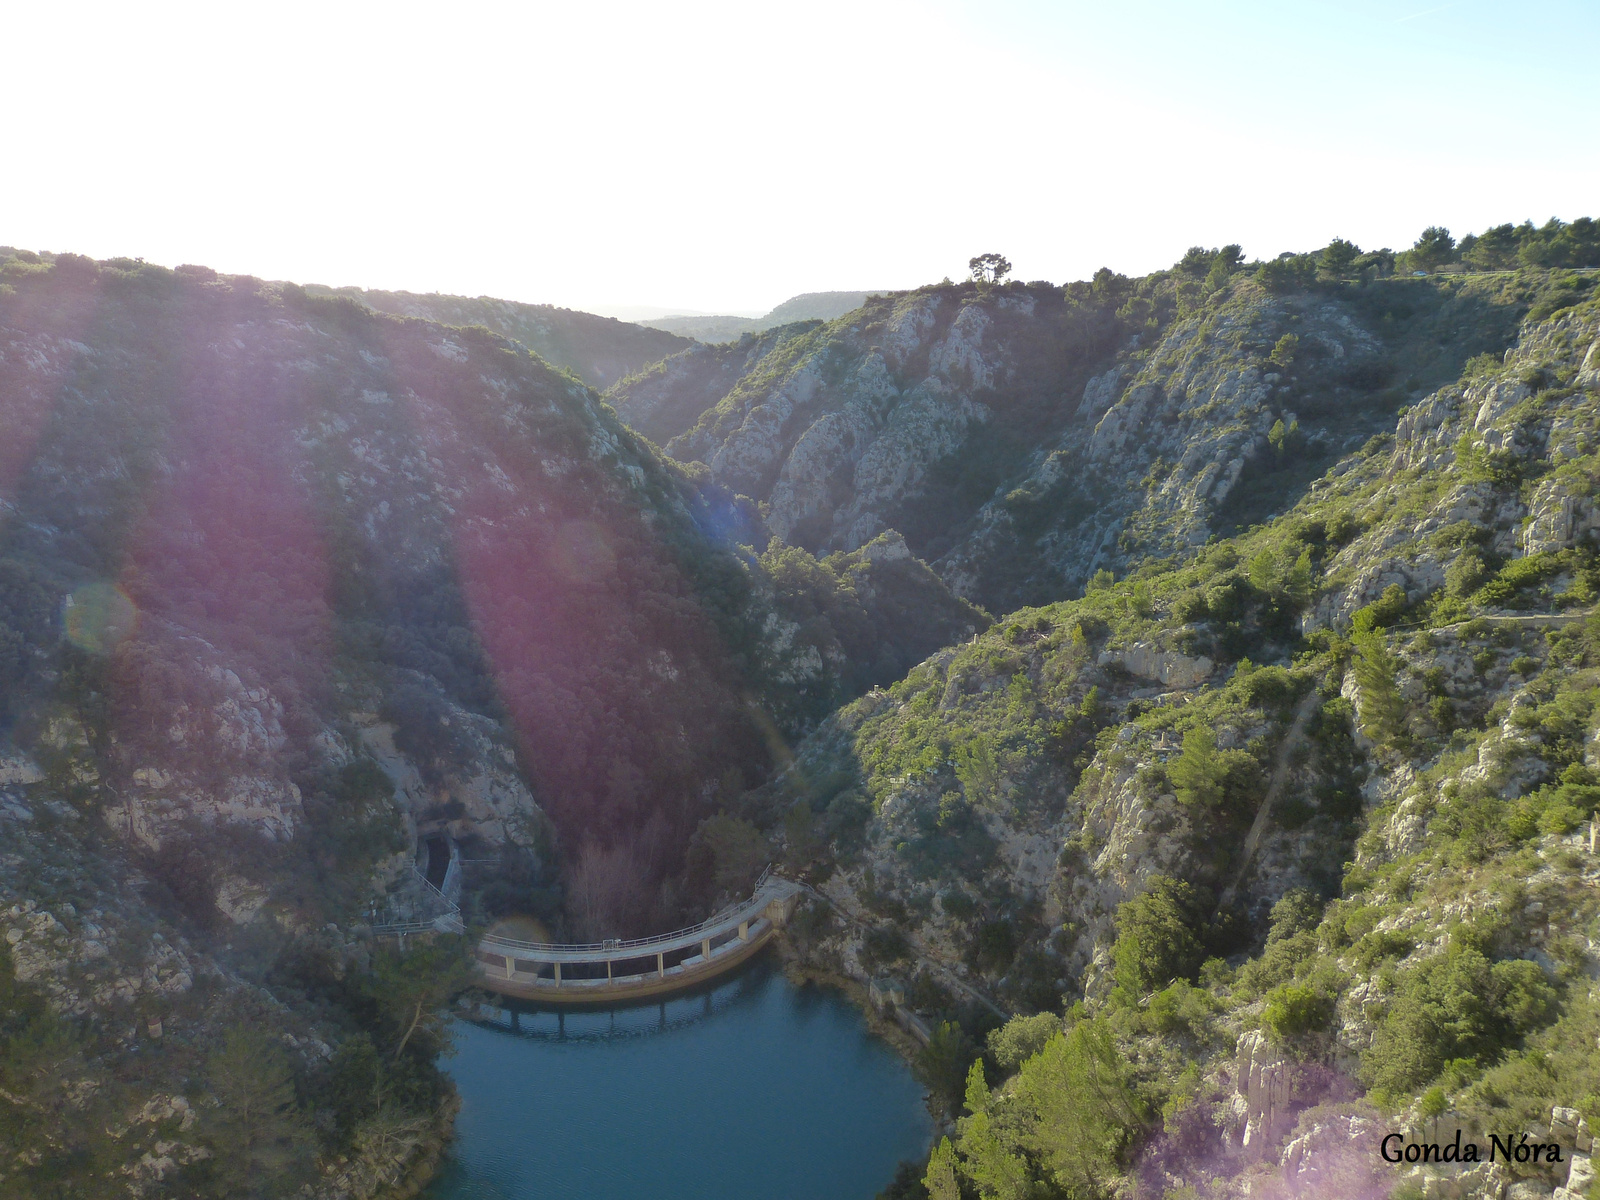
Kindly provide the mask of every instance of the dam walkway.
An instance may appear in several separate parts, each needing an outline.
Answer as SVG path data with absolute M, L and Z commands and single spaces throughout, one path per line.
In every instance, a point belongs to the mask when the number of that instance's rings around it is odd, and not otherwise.
M 608 1002 L 661 995 L 711 979 L 737 966 L 759 950 L 790 917 L 805 889 L 799 884 L 772 874 L 770 867 L 757 882 L 751 896 L 696 925 L 654 937 L 577 945 L 528 942 L 486 934 L 476 946 L 477 985 L 498 994 L 542 1003 L 565 1004 Z

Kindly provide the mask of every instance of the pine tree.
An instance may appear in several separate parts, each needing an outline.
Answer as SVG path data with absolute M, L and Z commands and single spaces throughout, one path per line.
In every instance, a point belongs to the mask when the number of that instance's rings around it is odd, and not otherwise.
M 923 1181 L 931 1200 L 960 1200 L 960 1192 L 956 1177 L 956 1155 L 949 1138 L 945 1136 L 931 1154 L 928 1168 Z
M 1293 605 L 1298 609 L 1309 603 L 1313 590 L 1313 572 L 1310 548 L 1304 548 L 1295 561 L 1288 574 L 1285 587 L 1286 592 Z
M 1182 754 L 1168 766 L 1168 774 L 1175 787 L 1177 799 L 1188 807 L 1208 806 L 1220 798 L 1221 785 L 1226 773 L 1226 767 L 1216 748 L 1215 736 L 1208 726 L 1196 726 L 1185 733 Z
M 961 1173 L 976 1184 L 982 1196 L 996 1200 L 1022 1200 L 1029 1192 L 1028 1168 L 1010 1132 L 991 1115 L 990 1093 L 985 1080 L 982 1059 L 974 1062 L 969 1072 L 965 1103 L 970 1115 L 958 1122 L 961 1133 Z
M 1391 743 L 1404 734 L 1405 709 L 1396 684 L 1397 664 L 1386 648 L 1382 633 L 1374 628 L 1365 628 L 1353 634 L 1352 643 L 1355 649 L 1353 668 L 1359 696 L 1359 720 L 1362 731 L 1376 743 Z
M 1023 1066 L 1016 1090 L 1019 1106 L 1028 1114 L 1030 1129 L 1024 1144 L 1036 1153 L 1058 1186 L 1069 1195 L 1101 1195 L 1117 1174 L 1123 1150 L 1143 1122 L 1144 1109 L 1134 1089 L 1128 1064 L 1117 1047 L 1105 1017 L 1079 1021 L 1068 1034 L 1053 1038 L 1040 1053 Z
M 297 1107 L 293 1068 L 284 1049 L 258 1028 L 234 1028 L 207 1061 L 206 1079 L 218 1107 L 209 1120 L 209 1139 L 227 1195 L 252 1195 L 269 1180 L 294 1179 L 309 1169 L 312 1146 L 309 1127 Z

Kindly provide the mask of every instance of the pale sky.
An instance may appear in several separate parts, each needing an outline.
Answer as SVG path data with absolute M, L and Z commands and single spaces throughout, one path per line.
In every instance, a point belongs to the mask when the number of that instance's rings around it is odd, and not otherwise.
M 1103 264 L 1132 274 L 1172 264 L 1188 245 L 1240 242 L 1252 257 L 1320 246 L 1337 234 L 1366 246 L 1406 247 L 1428 223 L 1462 233 L 1504 221 L 1600 215 L 1600 5 L 1590 0 L 1335 2 L 809 0 L 805 3 L 304 3 L 108 4 L 6 0 L 0 4 L 0 104 L 6 135 L 0 178 L 0 243 L 331 284 L 499 296 L 576 307 L 761 312 L 799 291 L 907 287 L 964 273 L 967 258 L 992 249 L 1010 256 L 1019 279 L 1083 279 Z

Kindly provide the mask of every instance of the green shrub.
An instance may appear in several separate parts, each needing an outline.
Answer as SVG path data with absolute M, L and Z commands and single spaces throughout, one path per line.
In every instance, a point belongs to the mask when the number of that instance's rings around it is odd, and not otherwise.
M 1375 629 L 1369 628 L 1356 632 L 1351 639 L 1355 651 L 1353 669 L 1359 692 L 1359 712 L 1362 731 L 1375 742 L 1391 743 L 1399 740 L 1404 734 L 1406 710 L 1397 687 L 1398 665 L 1387 649 L 1382 634 Z
M 1203 942 L 1197 933 L 1199 898 L 1191 884 L 1162 875 L 1152 876 L 1144 893 L 1120 905 L 1116 917 L 1118 936 L 1113 946 L 1114 974 L 1118 986 L 1131 1002 L 1175 979 L 1192 980 L 1205 956 Z
M 1379 599 L 1355 611 L 1352 615 L 1351 629 L 1356 635 L 1393 624 L 1404 614 L 1408 606 L 1406 592 L 1397 584 L 1390 584 L 1384 590 Z
M 940 894 L 940 904 L 946 914 L 958 920 L 968 920 L 977 913 L 977 901 L 960 890 L 952 889 Z
M 978 1047 L 956 1023 L 945 1021 L 934 1028 L 929 1044 L 920 1049 L 914 1063 L 918 1075 L 929 1089 L 935 1101 L 947 1112 L 955 1112 L 965 1091 L 968 1073 L 978 1056 Z
M 1142 1023 L 1150 1032 L 1165 1036 L 1184 1035 L 1194 1039 L 1205 1038 L 1212 1018 L 1219 1008 L 1216 1000 L 1204 989 L 1179 980 L 1152 995 L 1142 1015 Z
M 1332 1000 L 1309 986 L 1287 982 L 1275 988 L 1267 994 L 1262 1014 L 1262 1025 L 1277 1042 L 1325 1030 L 1333 1014 Z
M 1217 749 L 1214 732 L 1207 724 L 1190 728 L 1184 735 L 1182 753 L 1168 763 L 1167 773 L 1175 787 L 1178 800 L 1189 807 L 1207 807 L 1219 800 L 1227 769 Z
M 1458 933 L 1445 954 L 1407 969 L 1398 980 L 1390 1007 L 1376 1028 L 1372 1044 L 1362 1057 L 1362 1076 L 1371 1086 L 1410 1092 L 1436 1078 L 1450 1060 L 1464 1057 L 1489 1062 L 1556 1016 L 1556 993 L 1536 964 L 1521 960 L 1490 962 L 1471 936 Z
M 911 947 L 902 930 L 894 925 L 880 925 L 870 930 L 863 938 L 863 950 L 875 965 L 886 965 L 904 961 L 911 957 Z
M 1011 922 L 1004 920 L 984 922 L 975 932 L 971 955 L 981 971 L 991 974 L 1002 973 L 1011 963 L 1018 945 L 1017 933 Z
M 1475 549 L 1468 549 L 1459 554 L 1447 569 L 1445 575 L 1445 592 L 1452 597 L 1467 597 L 1479 587 L 1489 572 L 1480 553 Z
M 987 1039 L 989 1053 L 1006 1074 L 1014 1073 L 1023 1062 L 1037 1054 L 1051 1038 L 1063 1032 L 1060 1017 L 1050 1013 L 1040 1013 L 1035 1015 L 1014 1017 L 1003 1026 L 990 1032 Z
M 1377 964 L 1386 960 L 1403 958 L 1410 954 L 1416 946 L 1414 941 L 1405 931 L 1391 930 L 1375 930 L 1362 936 L 1356 944 L 1355 960 L 1361 971 L 1369 971 Z
M 1558 556 L 1548 551 L 1513 560 L 1504 566 L 1493 579 L 1479 588 L 1473 599 L 1475 603 L 1485 607 L 1501 607 L 1510 604 L 1519 592 L 1537 585 L 1559 572 L 1562 565 Z
M 1254 273 L 1255 280 L 1268 291 L 1278 294 L 1305 289 L 1315 282 L 1317 259 L 1311 255 L 1285 254 L 1276 259 L 1263 262 Z

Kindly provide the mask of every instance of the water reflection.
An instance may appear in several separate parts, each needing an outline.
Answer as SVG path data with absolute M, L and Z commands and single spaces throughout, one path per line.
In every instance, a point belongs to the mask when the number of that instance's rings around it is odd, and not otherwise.
M 868 1032 L 860 1014 L 838 994 L 815 986 L 795 987 L 762 955 L 742 974 L 700 992 L 602 1011 L 496 1010 L 458 1027 L 459 1054 L 446 1064 L 464 1099 L 451 1156 L 428 1194 L 434 1200 L 527 1200 L 532 1197 L 645 1197 L 681 1200 L 843 1200 L 872 1197 L 892 1176 L 896 1161 L 925 1153 L 931 1129 L 920 1090 L 902 1061 Z

